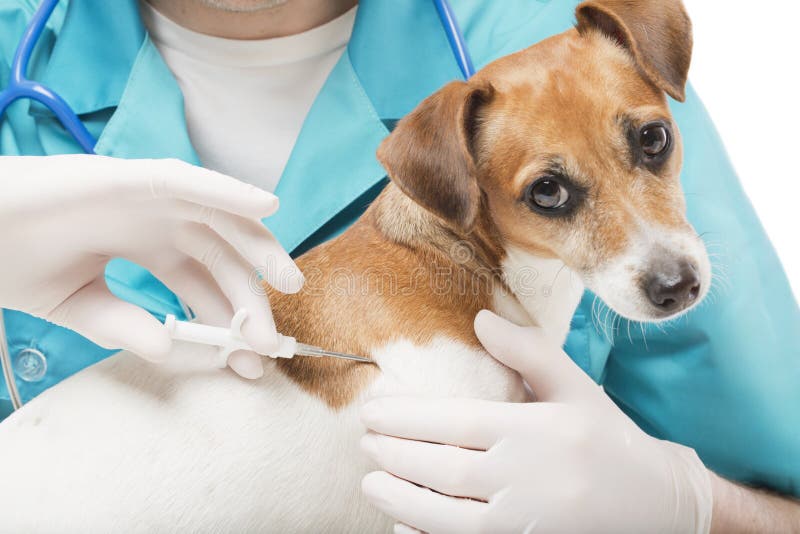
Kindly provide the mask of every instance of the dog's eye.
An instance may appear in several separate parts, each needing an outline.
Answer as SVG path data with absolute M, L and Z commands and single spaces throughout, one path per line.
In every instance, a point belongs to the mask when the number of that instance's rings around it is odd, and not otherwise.
M 553 177 L 546 177 L 538 180 L 529 187 L 527 198 L 528 203 L 544 210 L 554 210 L 562 207 L 566 205 L 570 198 L 568 190 Z
M 671 141 L 669 130 L 662 124 L 649 124 L 642 128 L 640 132 L 640 144 L 645 154 L 650 157 L 656 157 L 663 154 L 669 149 Z

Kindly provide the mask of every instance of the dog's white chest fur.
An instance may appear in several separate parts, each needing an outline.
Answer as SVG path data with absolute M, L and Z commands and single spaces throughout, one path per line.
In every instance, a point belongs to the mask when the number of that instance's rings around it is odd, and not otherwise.
M 374 356 L 384 373 L 367 388 L 358 401 L 337 412 L 299 388 L 269 363 L 263 380 L 248 383 L 227 371 L 198 372 L 187 378 L 163 366 L 152 366 L 124 352 L 83 372 L 37 398 L 0 426 L 0 500 L 7 512 L 0 520 L 1 530 L 33 532 L 170 531 L 376 532 L 390 530 L 392 522 L 368 505 L 360 495 L 360 477 L 373 468 L 357 447 L 364 430 L 358 419 L 358 407 L 370 396 L 409 393 L 443 396 L 461 396 L 520 401 L 525 391 L 517 376 L 480 350 L 446 338 L 437 338 L 423 347 L 402 340 L 375 350 Z
M 407 341 L 398 341 L 375 351 L 373 356 L 381 368 L 383 374 L 371 387 L 368 394 L 373 396 L 382 395 L 417 394 L 445 397 L 466 397 L 490 400 L 524 400 L 521 383 L 515 374 L 488 355 L 484 350 L 444 337 L 438 337 L 422 348 Z
M 494 294 L 494 303 L 495 311 L 509 320 L 523 326 L 534 324 L 544 329 L 552 339 L 560 343 L 564 342 L 569 331 L 571 320 L 585 289 L 581 280 L 561 260 L 538 257 L 515 247 L 508 247 L 507 256 L 502 265 L 504 280 L 514 294 L 505 294 L 499 291 Z

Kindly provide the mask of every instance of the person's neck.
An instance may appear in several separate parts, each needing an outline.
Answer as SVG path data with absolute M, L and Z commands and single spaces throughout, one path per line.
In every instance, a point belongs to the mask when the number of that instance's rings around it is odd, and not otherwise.
M 356 5 L 358 0 L 290 0 L 277 6 L 251 11 L 242 12 L 230 11 L 215 7 L 201 0 L 146 0 L 161 13 L 178 24 L 192 31 L 222 38 L 246 40 L 265 39 L 288 36 L 306 31 L 326 23 L 343 14 Z

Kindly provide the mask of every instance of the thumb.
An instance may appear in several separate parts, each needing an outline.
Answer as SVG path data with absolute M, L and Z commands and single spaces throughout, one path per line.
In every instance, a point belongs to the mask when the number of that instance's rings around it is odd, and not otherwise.
M 119 299 L 110 292 L 101 276 L 73 294 L 50 313 L 47 319 L 54 323 L 74 330 L 104 348 L 128 350 L 150 361 L 161 361 L 170 353 L 172 342 L 166 327 L 142 308 Z
M 488 352 L 503 364 L 517 371 L 532 389 L 538 401 L 556 402 L 561 401 L 586 399 L 596 395 L 598 387 L 569 357 L 558 344 L 548 337 L 542 329 L 537 327 L 520 327 L 487 310 L 482 310 L 477 315 L 474 322 L 474 328 L 477 336 Z

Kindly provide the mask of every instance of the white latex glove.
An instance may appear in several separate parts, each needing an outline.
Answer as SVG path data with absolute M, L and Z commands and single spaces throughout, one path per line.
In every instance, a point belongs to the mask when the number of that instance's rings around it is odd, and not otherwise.
M 650 437 L 638 428 L 568 356 L 539 329 L 518 327 L 484 310 L 476 317 L 475 330 L 482 343 L 498 360 L 519 372 L 537 397 L 537 402 L 515 404 L 475 400 L 384 397 L 366 403 L 362 411 L 362 421 L 375 432 L 363 436 L 362 447 L 384 470 L 366 475 L 362 485 L 365 495 L 381 509 L 404 524 L 396 527 L 397 532 L 410 532 L 409 526 L 435 534 L 450 533 L 594 532 L 598 533 L 709 532 L 712 504 L 710 475 L 692 449 Z
M 170 352 L 171 340 L 166 328 L 146 311 L 112 296 L 104 282 L 104 266 L 114 257 L 126 258 L 148 269 L 191 307 L 200 322 L 221 326 L 230 324 L 234 311 L 245 307 L 249 313 L 242 329 L 243 336 L 258 352 L 271 353 L 278 345 L 275 326 L 268 301 L 254 282 L 255 267 L 280 292 L 297 292 L 304 281 L 293 261 L 259 220 L 278 210 L 278 199 L 274 195 L 221 174 L 174 160 L 130 160 L 84 155 L 38 157 L 0 157 L 0 306 L 29 313 L 75 330 L 103 347 L 126 349 L 157 362 Z M 239 374 L 253 379 L 263 374 L 261 358 L 254 353 L 241 351 L 230 356 L 228 363 Z

